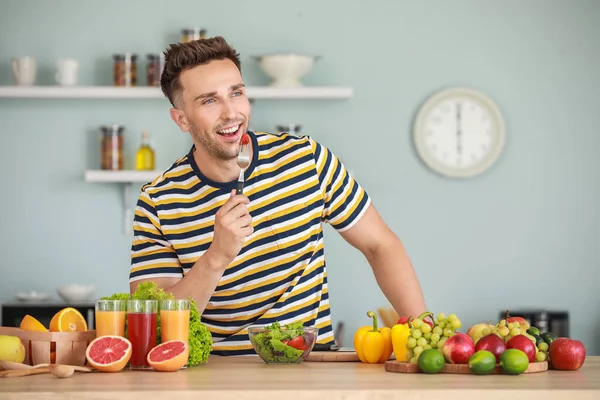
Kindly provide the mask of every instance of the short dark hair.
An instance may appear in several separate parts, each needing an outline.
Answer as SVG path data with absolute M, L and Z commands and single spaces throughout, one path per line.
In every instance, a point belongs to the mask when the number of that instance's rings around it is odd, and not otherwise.
M 223 60 L 228 59 L 232 61 L 241 72 L 241 64 L 238 52 L 230 46 L 222 36 L 215 36 L 217 37 L 196 40 L 185 43 L 181 43 L 171 44 L 169 48 L 164 52 L 165 58 L 165 65 L 161 77 L 161 90 L 175 108 L 176 99 L 180 98 L 182 88 L 180 80 L 180 75 L 182 71 L 192 68 L 196 66 L 206 64 L 214 60 Z

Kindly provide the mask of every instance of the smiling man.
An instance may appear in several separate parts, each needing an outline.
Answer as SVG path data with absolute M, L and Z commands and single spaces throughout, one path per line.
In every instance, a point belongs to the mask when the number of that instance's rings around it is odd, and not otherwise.
M 349 174 L 333 152 L 309 137 L 248 131 L 250 105 L 242 78 L 239 56 L 221 36 L 171 46 L 166 52 L 166 62 L 161 81 L 162 90 L 172 105 L 170 116 L 182 131 L 190 133 L 194 143 L 190 151 L 152 182 L 142 187 L 135 214 L 129 289 L 134 292 L 139 283 L 152 280 L 178 298 L 193 297 L 214 340 L 214 354 L 225 355 L 254 354 L 246 332 L 249 325 L 265 325 L 277 321 L 283 324 L 299 321 L 319 328 L 318 343 L 331 345 L 333 341 L 322 224 L 329 223 L 350 244 L 362 252 L 371 266 L 380 288 L 399 314 L 416 315 L 425 310 L 425 304 L 417 277 L 401 242 L 380 217 L 366 192 Z M 235 190 L 240 169 L 236 161 L 243 133 L 250 135 L 251 162 L 244 172 L 246 182 L 243 195 L 236 195 Z M 357 282 L 348 292 L 361 283 Z

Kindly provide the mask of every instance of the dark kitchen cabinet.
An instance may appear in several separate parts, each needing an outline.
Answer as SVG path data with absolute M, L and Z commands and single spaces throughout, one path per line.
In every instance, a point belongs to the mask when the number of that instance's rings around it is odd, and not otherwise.
M 24 316 L 28 314 L 35 318 L 48 328 L 52 318 L 57 312 L 66 307 L 72 307 L 76 309 L 83 315 L 87 322 L 88 329 L 93 330 L 95 321 L 95 306 L 93 303 L 87 304 L 78 304 L 52 303 L 5 303 L 0 305 L 0 326 L 11 327 L 19 327 L 21 321 Z

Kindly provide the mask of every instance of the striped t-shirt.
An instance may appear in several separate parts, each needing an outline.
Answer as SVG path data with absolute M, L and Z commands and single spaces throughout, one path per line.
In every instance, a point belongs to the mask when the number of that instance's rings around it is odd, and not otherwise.
M 213 335 L 213 354 L 224 355 L 255 354 L 248 339 L 247 327 L 251 325 L 266 325 L 276 321 L 285 324 L 301 320 L 307 325 L 319 327 L 317 343 L 333 343 L 322 225 L 323 220 L 341 232 L 353 226 L 368 208 L 370 199 L 365 191 L 349 174 L 336 156 L 324 146 L 307 136 L 248 132 L 253 144 L 253 158 L 245 173 L 244 193 L 250 200 L 248 207 L 254 231 L 245 241 L 241 252 L 226 269 L 202 315 L 202 321 Z M 166 277 L 183 277 L 210 246 L 216 212 L 228 199 L 237 182 L 218 183 L 206 178 L 195 163 L 192 150 L 152 182 L 142 187 L 135 213 L 131 259 L 130 282 L 142 279 Z

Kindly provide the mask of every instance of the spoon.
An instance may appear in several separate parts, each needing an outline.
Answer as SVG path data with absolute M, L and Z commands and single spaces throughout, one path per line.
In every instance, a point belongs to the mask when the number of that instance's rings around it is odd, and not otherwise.
M 55 376 L 59 378 L 66 378 L 70 377 L 74 374 L 75 370 L 74 366 L 65 365 L 51 364 L 49 368 L 50 372 L 51 373 Z
M 72 376 L 75 371 L 86 372 L 92 372 L 92 369 L 88 367 L 73 366 L 67 365 L 53 364 L 47 365 L 41 364 L 35 367 L 25 366 L 30 368 L 24 369 L 12 369 L 0 372 L 0 377 L 19 377 L 38 374 L 50 373 L 60 378 L 64 378 Z

